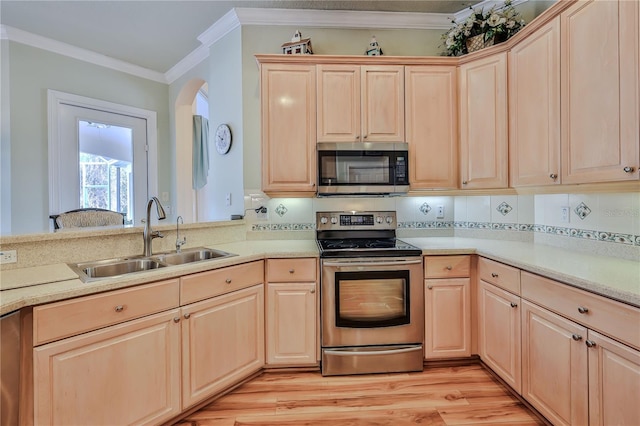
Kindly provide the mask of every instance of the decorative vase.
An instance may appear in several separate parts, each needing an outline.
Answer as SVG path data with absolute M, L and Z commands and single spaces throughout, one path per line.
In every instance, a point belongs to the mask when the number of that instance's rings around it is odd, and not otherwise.
M 494 45 L 494 36 L 485 41 L 484 38 L 484 34 L 480 34 L 475 36 L 471 37 L 466 40 L 467 52 L 470 53 L 481 49 L 487 47 Z

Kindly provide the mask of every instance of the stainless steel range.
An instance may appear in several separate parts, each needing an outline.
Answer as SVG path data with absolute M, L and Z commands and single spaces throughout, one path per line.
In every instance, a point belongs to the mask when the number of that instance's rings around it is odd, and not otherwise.
M 321 370 L 323 375 L 358 374 L 409 371 L 421 371 L 423 366 L 424 311 L 423 274 L 421 250 L 396 238 L 396 213 L 391 211 L 377 212 L 320 212 L 316 213 L 317 237 L 321 260 L 321 326 L 322 358 Z

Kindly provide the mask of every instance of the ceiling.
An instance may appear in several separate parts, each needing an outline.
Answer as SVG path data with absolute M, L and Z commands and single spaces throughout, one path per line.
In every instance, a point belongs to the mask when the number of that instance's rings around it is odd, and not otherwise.
M 479 0 L 361 0 L 345 1 L 305 0 L 199 0 L 195 1 L 181 0 L 108 0 L 53 1 L 13 0 L 1 0 L 0 5 L 0 24 L 97 53 L 161 73 L 165 73 L 201 45 L 197 37 L 233 8 L 270 8 L 430 13 L 445 14 L 449 16 L 481 1 Z

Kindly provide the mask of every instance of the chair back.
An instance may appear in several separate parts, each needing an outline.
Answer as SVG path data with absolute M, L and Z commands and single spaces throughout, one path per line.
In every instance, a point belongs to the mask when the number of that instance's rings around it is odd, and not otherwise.
M 125 215 L 126 214 L 109 210 L 97 208 L 83 208 L 66 212 L 56 215 L 50 215 L 54 225 L 54 230 L 66 228 L 91 227 L 124 225 Z

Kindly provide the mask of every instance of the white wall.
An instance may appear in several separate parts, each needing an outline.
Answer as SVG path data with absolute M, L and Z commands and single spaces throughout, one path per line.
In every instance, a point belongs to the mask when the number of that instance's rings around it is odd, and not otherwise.
M 0 180 L 1 184 L 0 199 L 0 235 L 5 235 L 11 233 L 11 162 L 10 117 L 10 87 L 9 56 L 9 42 L 6 40 L 0 40 L 0 170 Z

